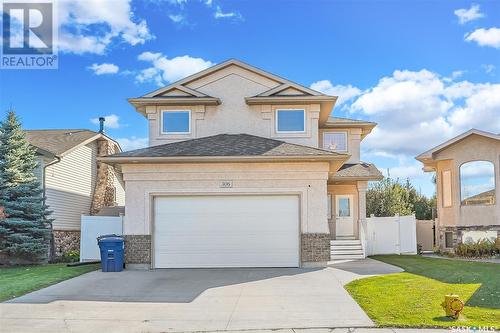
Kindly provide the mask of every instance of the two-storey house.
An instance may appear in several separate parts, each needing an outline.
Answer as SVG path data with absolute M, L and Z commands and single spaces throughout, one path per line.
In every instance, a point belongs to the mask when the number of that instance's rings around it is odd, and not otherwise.
M 323 94 L 236 60 L 229 60 L 138 98 L 132 98 L 128 101 L 149 121 L 149 147 L 100 158 L 106 163 L 119 166 L 123 173 L 126 189 L 126 198 L 124 228 L 127 264 L 155 268 L 211 267 L 292 267 L 325 265 L 331 258 L 331 244 L 344 246 L 334 250 L 334 255 L 363 256 L 362 244 L 366 214 L 365 195 L 368 181 L 381 179 L 381 174 L 374 166 L 360 161 L 360 143 L 376 125 L 370 122 L 330 117 L 337 97 Z

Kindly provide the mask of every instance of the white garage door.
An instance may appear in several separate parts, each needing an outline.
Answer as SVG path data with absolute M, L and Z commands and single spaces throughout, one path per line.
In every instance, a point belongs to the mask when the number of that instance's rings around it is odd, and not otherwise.
M 156 197 L 155 202 L 154 256 L 154 267 L 159 268 L 227 267 L 297 267 L 299 263 L 299 196 L 284 195 L 246 196 L 242 195 L 214 196 L 198 196 Z

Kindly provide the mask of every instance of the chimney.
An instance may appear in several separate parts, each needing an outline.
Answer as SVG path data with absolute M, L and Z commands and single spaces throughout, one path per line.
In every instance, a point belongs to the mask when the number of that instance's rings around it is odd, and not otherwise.
M 99 125 L 100 125 L 99 129 L 99 133 L 104 133 L 104 126 L 105 118 L 103 117 L 99 117 Z

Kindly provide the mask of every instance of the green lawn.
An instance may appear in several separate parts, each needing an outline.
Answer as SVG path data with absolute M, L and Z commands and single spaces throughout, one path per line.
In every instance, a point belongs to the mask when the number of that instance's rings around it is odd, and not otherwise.
M 442 327 L 453 326 L 484 326 L 500 328 L 500 265 L 496 264 L 446 260 L 412 256 L 385 255 L 371 257 L 375 259 L 404 268 L 406 272 L 362 279 L 351 282 L 345 287 L 349 292 L 373 320 L 380 326 Z M 462 315 L 457 321 L 445 317 L 444 311 L 440 305 L 446 294 L 457 294 L 466 304 Z
M 91 271 L 98 270 L 99 264 L 86 265 L 73 267 L 67 267 L 66 264 L 47 264 L 49 265 L 31 266 L 25 266 L 9 268 L 0 268 L 0 302 L 8 300 L 51 285 Z

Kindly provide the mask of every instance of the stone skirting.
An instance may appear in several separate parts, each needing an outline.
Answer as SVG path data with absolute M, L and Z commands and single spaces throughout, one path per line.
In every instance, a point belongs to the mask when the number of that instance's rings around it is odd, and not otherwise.
M 80 231 L 74 231 L 54 230 L 53 233 L 54 245 L 55 257 L 59 257 L 66 253 L 70 251 L 80 251 Z
M 328 262 L 330 259 L 330 234 L 326 233 L 306 233 L 301 235 L 301 259 L 302 263 L 313 262 Z
M 124 235 L 125 243 L 125 264 L 151 264 L 151 235 Z
M 487 226 L 447 226 L 439 227 L 438 230 L 439 248 L 448 250 L 452 248 L 445 248 L 445 232 L 452 232 L 453 237 L 453 247 L 455 247 L 462 242 L 462 235 L 464 231 L 497 231 L 497 237 L 500 237 L 500 225 L 491 225 Z

